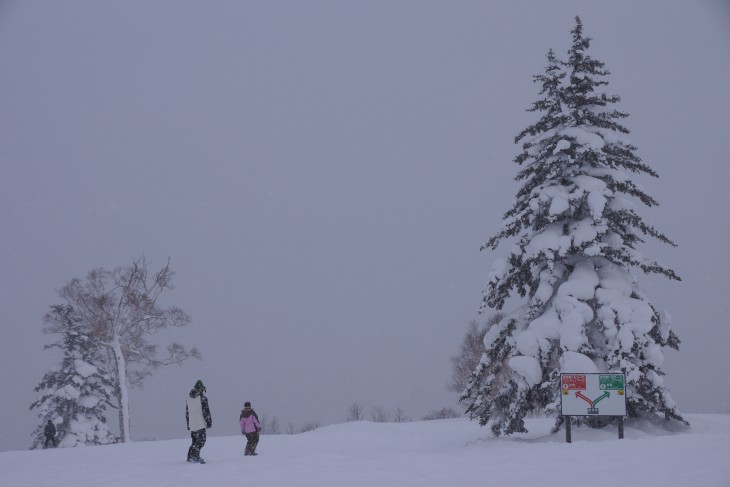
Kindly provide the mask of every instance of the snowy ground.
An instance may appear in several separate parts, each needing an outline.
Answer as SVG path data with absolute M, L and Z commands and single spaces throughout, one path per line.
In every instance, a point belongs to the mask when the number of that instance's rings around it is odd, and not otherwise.
M 204 465 L 184 463 L 189 440 L 174 440 L 94 447 L 0 453 L 0 485 L 9 487 L 38 486 L 143 486 L 315 486 L 319 487 L 456 486 L 560 486 L 580 485 L 622 487 L 626 486 L 699 487 L 730 486 L 730 415 L 686 415 L 693 425 L 687 432 L 671 434 L 660 430 L 627 427 L 624 440 L 617 440 L 616 429 L 597 431 L 574 427 L 572 444 L 564 443 L 564 433 L 549 435 L 550 420 L 532 420 L 528 421 L 529 434 L 508 438 L 493 438 L 475 423 L 464 419 L 402 423 L 379 423 L 361 422 L 330 426 L 303 434 L 262 436 L 257 457 L 243 457 L 244 436 L 211 437 L 202 452 L 208 463 Z

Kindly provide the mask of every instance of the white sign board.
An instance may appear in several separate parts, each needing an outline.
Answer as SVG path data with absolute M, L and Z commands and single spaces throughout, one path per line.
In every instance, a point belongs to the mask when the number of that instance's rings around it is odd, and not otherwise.
M 624 374 L 606 373 L 575 373 L 567 374 L 563 373 L 561 377 L 561 407 L 563 416 L 626 416 L 625 378 Z

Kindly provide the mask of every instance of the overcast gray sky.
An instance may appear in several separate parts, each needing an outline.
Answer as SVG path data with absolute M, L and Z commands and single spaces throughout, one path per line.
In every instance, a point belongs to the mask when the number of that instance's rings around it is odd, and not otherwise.
M 352 401 L 389 410 L 399 407 L 412 419 L 442 407 L 456 407 L 456 396 L 446 390 L 453 356 L 469 321 L 476 318 L 490 263 L 506 251 L 479 252 L 480 245 L 498 229 L 516 191 L 513 137 L 535 118 L 525 110 L 538 95 L 531 75 L 541 72 L 548 47 L 565 54 L 576 13 L 582 17 L 594 54 L 612 71 L 610 89 L 623 97 L 621 108 L 632 115 L 626 122 L 641 157 L 662 176 L 640 181 L 662 206 L 642 211 L 643 217 L 680 244 L 676 249 L 650 241 L 643 253 L 674 268 L 685 279 L 680 283 L 638 277 L 654 304 L 671 312 L 683 349 L 666 357 L 667 381 L 683 412 L 730 412 L 728 297 L 730 289 L 730 221 L 727 189 L 730 94 L 730 10 L 726 1 L 307 1 L 7 1 L 0 2 L 0 317 L 3 333 L 0 342 L 0 450 L 28 448 L 36 417 L 27 408 L 36 395 L 32 389 L 61 356 L 42 350 L 53 338 L 41 335 L 42 316 L 58 299 L 56 289 L 93 268 L 124 266 L 143 254 L 155 269 L 171 258 L 176 287 L 164 301 L 184 308 L 194 319 L 190 328 L 160 338 L 199 346 L 205 359 L 158 372 L 142 390 L 132 390 L 132 437 L 137 440 L 186 437 L 183 400 L 197 378 L 207 383 L 214 423 L 211 435 L 237 434 L 237 412 L 248 399 L 260 413 L 297 426 L 312 420 L 324 425 L 344 421 Z

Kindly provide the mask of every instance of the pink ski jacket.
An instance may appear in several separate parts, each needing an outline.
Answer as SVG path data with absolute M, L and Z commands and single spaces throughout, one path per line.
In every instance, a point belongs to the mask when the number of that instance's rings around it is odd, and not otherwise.
M 258 420 L 254 414 L 251 414 L 247 416 L 240 418 L 240 427 L 243 434 L 255 432 L 261 428 L 261 426 Z

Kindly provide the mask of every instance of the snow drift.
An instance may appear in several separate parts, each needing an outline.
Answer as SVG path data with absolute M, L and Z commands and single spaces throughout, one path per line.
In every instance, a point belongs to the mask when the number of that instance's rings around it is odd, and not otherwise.
M 670 433 L 661 428 L 627 426 L 624 440 L 617 440 L 615 429 L 575 428 L 572 444 L 565 444 L 563 433 L 549 434 L 553 419 L 527 419 L 530 433 L 496 438 L 475 422 L 462 419 L 401 423 L 380 423 L 360 422 L 329 426 L 298 435 L 262 436 L 257 457 L 243 457 L 244 436 L 210 437 L 201 454 L 209 463 L 202 465 L 185 463 L 188 439 L 48 450 L 0 452 L 0 485 L 16 487 L 57 486 L 153 487 L 172 486 L 283 486 L 350 487 L 399 486 L 440 487 L 450 485 L 473 486 L 551 486 L 566 485 L 668 487 L 727 487 L 730 483 L 730 465 L 726 459 L 730 448 L 730 415 L 687 415 L 692 427 L 680 433 Z

